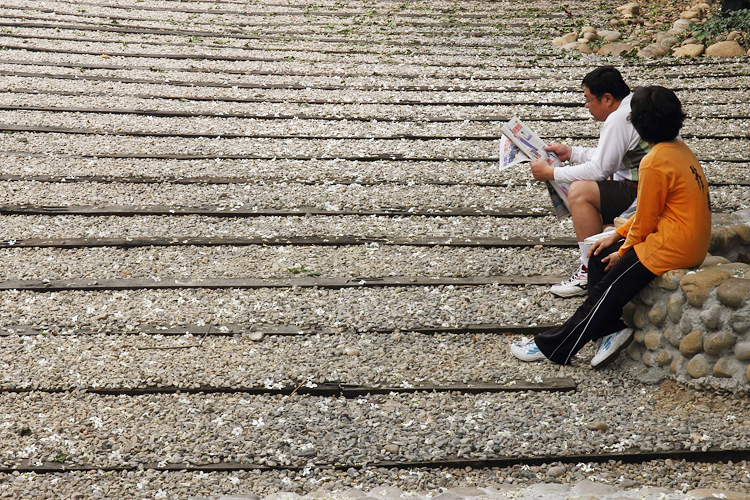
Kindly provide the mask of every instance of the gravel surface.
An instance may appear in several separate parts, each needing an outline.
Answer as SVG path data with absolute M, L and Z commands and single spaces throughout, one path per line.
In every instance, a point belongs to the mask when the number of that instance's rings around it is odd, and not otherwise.
M 245 290 L 241 289 L 215 290 L 197 289 L 116 291 L 94 292 L 79 291 L 40 293 L 11 290 L 0 295 L 4 309 L 13 312 L 3 313 L 0 322 L 3 326 L 26 325 L 55 332 L 76 326 L 91 327 L 103 331 L 110 329 L 137 329 L 140 325 L 229 324 L 281 324 L 301 327 L 308 325 L 364 331 L 376 329 L 400 329 L 434 327 L 453 327 L 489 323 L 510 325 L 558 323 L 572 313 L 576 305 L 574 301 L 558 301 L 547 292 L 546 287 L 485 285 L 470 287 L 439 286 L 421 287 L 319 289 L 302 288 Z M 154 284 L 162 278 L 154 277 Z
M 313 207 L 328 210 L 359 210 L 401 207 L 412 208 L 414 200 L 421 200 L 416 208 L 436 210 L 464 207 L 492 210 L 520 207 L 543 210 L 549 206 L 542 185 L 505 187 L 372 185 L 304 185 L 284 183 L 211 186 L 202 185 L 116 184 L 90 183 L 50 184 L 39 182 L 14 182 L 0 183 L 0 190 L 5 191 L 6 204 L 67 205 L 167 205 L 198 206 L 215 205 L 227 208 L 267 208 L 290 209 L 301 207 Z M 727 189 L 729 200 L 744 188 Z
M 520 363 L 508 353 L 509 327 L 559 323 L 569 316 L 581 299 L 555 299 L 543 285 L 415 286 L 400 287 L 211 289 L 205 288 L 37 292 L 19 289 L 0 291 L 0 442 L 0 498 L 100 498 L 294 500 L 298 498 L 462 499 L 486 498 L 683 500 L 750 493 L 750 462 L 678 453 L 750 448 L 750 410 L 746 394 L 731 395 L 648 380 L 625 355 L 603 371 L 590 369 L 591 347 L 586 347 L 571 366 Z M 224 2 L 7 0 L 0 8 L 4 24 L 0 39 L 0 175 L 24 177 L 0 180 L 3 204 L 59 206 L 162 205 L 227 209 L 442 210 L 453 208 L 549 210 L 545 191 L 523 166 L 500 172 L 496 163 L 500 124 L 514 114 L 527 121 L 546 139 L 594 147 L 600 127 L 582 106 L 580 78 L 600 63 L 618 64 L 632 86 L 655 83 L 676 87 L 690 117 L 683 132 L 713 182 L 747 182 L 750 102 L 748 60 L 634 61 L 562 54 L 549 40 L 581 23 L 607 26 L 617 4 L 576 1 L 523 5 L 512 2 L 351 3 L 326 0 L 310 4 Z M 64 249 L 0 248 L 0 280 L 144 280 L 152 284 L 177 279 L 545 276 L 566 277 L 576 265 L 576 249 L 538 245 L 521 249 L 371 244 L 344 246 L 210 246 Z M 303 215 L 279 217 L 0 215 L 0 238 L 5 243 L 28 238 L 241 237 L 338 236 L 369 237 L 526 238 L 535 241 L 573 237 L 572 221 L 552 217 Z M 538 383 L 561 378 L 577 384 L 571 392 L 395 392 L 348 398 L 305 395 L 303 391 L 328 382 L 407 389 L 423 384 Z M 748 209 L 748 186 L 714 186 L 713 210 L 727 212 Z M 102 176 L 107 182 L 44 182 L 32 176 Z M 672 453 L 635 460 L 586 458 L 601 453 Z M 244 181 L 188 184 L 158 180 L 204 176 Z M 451 467 L 434 468 L 408 462 L 460 460 Z M 492 333 L 445 333 L 500 324 Z M 76 133 L 31 130 L 40 127 L 83 129 Z M 149 183 L 123 182 L 132 175 L 152 178 Z M 159 159 L 164 155 L 196 155 L 198 159 Z M 235 469 L 209 469 L 236 461 Z M 273 392 L 297 387 L 292 395 Z
M 488 457 L 493 456 L 543 456 L 549 453 L 577 454 L 620 451 L 635 447 L 644 452 L 707 447 L 747 448 L 750 422 L 736 421 L 737 415 L 748 414 L 747 400 L 726 400 L 723 409 L 700 411 L 690 404 L 671 401 L 649 390 L 641 395 L 637 385 L 599 378 L 597 385 L 585 384 L 578 389 L 598 391 L 598 401 L 578 393 L 519 393 L 472 395 L 444 393 L 372 396 L 351 399 L 307 397 L 206 394 L 180 394 L 133 396 L 107 396 L 84 394 L 17 393 L 4 396 L 3 413 L 16 423 L 1 434 L 7 449 L 3 457 L 7 465 L 18 459 L 51 460 L 58 452 L 69 456 L 70 465 L 140 465 L 156 462 L 184 464 L 210 463 L 220 456 L 230 462 L 307 466 L 316 461 L 354 466 L 366 462 Z M 233 363 L 210 364 L 210 349 L 203 366 L 206 379 L 214 381 L 212 370 L 229 372 L 224 381 L 253 378 Z M 173 374 L 189 375 L 171 355 L 161 353 L 160 362 L 145 360 L 147 375 L 158 381 L 164 365 L 174 364 Z M 627 397 L 638 406 L 625 407 L 605 401 Z M 606 433 L 588 427 L 595 422 L 607 423 Z M 126 348 L 115 362 L 126 363 L 131 360 Z M 348 376 L 346 364 L 330 375 Z M 284 383 L 270 372 L 266 384 Z M 24 443 L 36 442 L 36 450 L 24 451 Z M 388 444 L 397 444 L 398 452 L 383 451 Z M 55 406 L 56 414 L 45 414 L 44 407 Z M 358 428 L 347 427 L 346 422 L 363 422 Z M 528 409 L 537 410 L 533 420 L 528 419 Z M 108 385 L 101 380 L 91 380 L 93 386 Z M 32 434 L 22 435 L 18 429 L 29 428 Z M 209 431 L 214 439 L 206 442 L 204 433 Z M 250 349 L 244 363 L 256 355 Z M 77 375 L 75 359 L 69 371 Z M 111 380 L 116 383 L 122 380 L 114 373 Z
M 143 216 L 128 218 L 116 217 L 40 216 L 3 216 L 4 223 L 0 230 L 0 237 L 5 240 L 34 238 L 99 237 L 112 237 L 116 238 L 146 236 L 214 236 L 278 237 L 301 236 L 359 236 L 444 237 L 543 238 L 570 237 L 572 229 L 571 220 L 558 221 L 552 216 L 541 218 L 455 217 L 310 216 L 227 218 L 188 216 L 176 217 Z M 125 227 L 120 226 L 124 222 L 128 222 Z
M 364 186 L 356 184 L 304 185 L 285 183 L 261 184 L 236 184 L 216 186 L 194 185 L 71 183 L 50 185 L 43 182 L 12 181 L 0 183 L 0 190 L 4 191 L 6 203 L 15 205 L 27 204 L 59 206 L 68 204 L 101 206 L 132 205 L 217 206 L 224 209 L 290 209 L 308 207 L 331 211 L 394 209 L 440 211 L 461 208 L 473 208 L 483 210 L 498 210 L 524 207 L 530 210 L 545 210 L 549 203 L 541 184 L 508 187 L 458 186 L 400 186 L 386 185 Z M 730 212 L 748 208 L 750 186 L 722 186 L 712 188 L 712 210 Z M 422 202 L 415 205 L 414 199 Z
M 69 250 L 55 249 L 0 249 L 0 258 L 6 264 L 0 271 L 0 277 L 7 279 L 142 278 L 149 278 L 153 276 L 181 278 L 275 278 L 311 274 L 327 277 L 356 277 L 369 276 L 376 270 L 379 276 L 460 276 L 533 275 L 542 271 L 552 275 L 562 275 L 568 272 L 569 263 L 578 250 L 559 248 L 540 250 L 525 248 L 452 248 L 370 245 L 332 248 L 287 246 L 239 247 L 226 246 L 198 248 L 133 248 L 126 252 L 117 248 L 96 248 Z M 102 267 L 101 262 L 111 262 L 110 266 Z

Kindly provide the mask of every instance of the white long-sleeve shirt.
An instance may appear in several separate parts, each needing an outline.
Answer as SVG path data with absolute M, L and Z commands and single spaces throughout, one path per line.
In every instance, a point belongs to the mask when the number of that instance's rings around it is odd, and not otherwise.
M 578 180 L 588 180 L 599 181 L 609 179 L 638 181 L 638 166 L 641 160 L 649 151 L 648 144 L 642 140 L 628 119 L 632 94 L 623 99 L 618 108 L 608 116 L 604 122 L 600 133 L 600 137 L 596 148 L 573 147 L 570 160 L 571 165 L 554 169 L 554 179 L 559 182 L 568 183 Z

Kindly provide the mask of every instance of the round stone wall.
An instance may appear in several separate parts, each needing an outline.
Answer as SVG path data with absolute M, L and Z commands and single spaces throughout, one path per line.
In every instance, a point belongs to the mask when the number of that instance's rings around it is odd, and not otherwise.
M 728 390 L 734 392 L 750 392 L 750 264 L 750 225 L 740 224 L 714 227 L 709 250 L 710 254 L 699 268 L 670 271 L 657 278 L 648 286 L 624 309 L 624 320 L 635 328 L 635 338 L 628 350 L 629 357 L 643 365 L 641 374 L 655 380 L 669 376 L 690 385 Z

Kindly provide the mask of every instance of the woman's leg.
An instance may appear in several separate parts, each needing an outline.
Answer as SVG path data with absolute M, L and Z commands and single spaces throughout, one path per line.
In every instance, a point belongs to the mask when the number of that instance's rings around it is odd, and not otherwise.
M 625 325 L 621 318 L 623 307 L 656 276 L 643 266 L 634 250 L 630 250 L 616 263 L 614 267 L 589 288 L 589 294 L 586 300 L 576 311 L 570 319 L 560 326 L 538 334 L 534 339 L 538 347 L 547 358 L 559 364 L 568 364 L 574 355 L 588 342 L 605 336 L 622 329 Z M 592 265 L 603 269 L 602 258 L 607 254 L 606 250 L 590 260 Z M 620 242 L 615 246 L 619 248 Z
M 603 258 L 619 250 L 625 240 L 621 238 L 621 240 L 612 245 L 601 250 L 599 254 L 590 258 L 589 261 L 589 278 L 588 296 L 595 292 L 596 285 L 604 279 L 608 272 L 604 270 L 606 266 L 602 261 Z

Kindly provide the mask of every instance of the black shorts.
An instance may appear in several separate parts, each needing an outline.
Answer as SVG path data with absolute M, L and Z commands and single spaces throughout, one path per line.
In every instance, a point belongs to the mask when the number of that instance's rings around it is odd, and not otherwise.
M 615 218 L 620 216 L 624 211 L 628 209 L 637 196 L 637 183 L 625 180 L 606 180 L 597 182 L 600 194 L 600 202 L 602 221 L 604 225 L 612 224 Z

